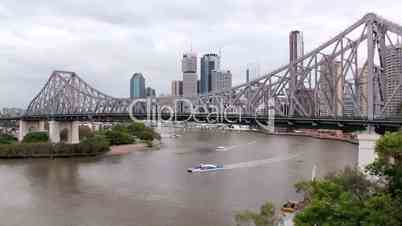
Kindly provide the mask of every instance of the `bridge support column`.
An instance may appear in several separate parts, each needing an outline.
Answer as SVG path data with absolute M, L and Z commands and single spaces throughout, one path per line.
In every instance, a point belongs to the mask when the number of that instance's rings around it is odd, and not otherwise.
M 45 126 L 45 121 L 39 121 L 39 129 L 38 127 L 39 131 L 44 132 L 42 131 L 46 131 Z
M 49 121 L 49 139 L 51 143 L 60 143 L 60 123 L 56 121 Z
M 76 121 L 72 121 L 74 122 L 61 122 L 59 126 L 59 133 L 64 130 L 68 131 L 67 132 L 67 138 L 66 143 L 73 144 L 79 143 L 79 128 L 80 122 Z
M 373 133 L 363 133 L 358 135 L 359 146 L 358 155 L 358 166 L 360 169 L 364 169 L 365 167 L 371 163 L 373 163 L 376 157 L 375 148 L 376 142 L 380 137 L 380 135 Z
M 80 122 L 76 121 L 72 122 L 71 123 L 71 138 L 70 143 L 72 144 L 76 144 L 80 142 L 79 139 L 79 128 Z
M 19 132 L 18 141 L 21 142 L 22 142 L 22 141 L 28 132 L 29 131 L 28 128 L 28 122 L 21 120 L 19 122 Z

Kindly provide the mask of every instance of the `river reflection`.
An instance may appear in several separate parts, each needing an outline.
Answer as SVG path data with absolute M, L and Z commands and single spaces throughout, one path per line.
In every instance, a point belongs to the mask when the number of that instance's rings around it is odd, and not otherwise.
M 341 169 L 348 165 L 355 165 L 357 161 L 357 146 L 335 141 L 327 141 L 301 137 L 271 136 L 257 133 L 237 132 L 185 131 L 177 130 L 181 137 L 164 139 L 161 150 L 149 152 L 138 152 L 123 156 L 115 156 L 75 159 L 62 159 L 0 160 L 0 167 L 0 217 L 2 225 L 73 226 L 139 225 L 154 226 L 171 225 L 178 226 L 233 225 L 233 217 L 234 211 L 246 209 L 256 209 L 268 199 L 279 205 L 283 200 L 299 198 L 293 188 L 293 184 L 301 179 L 310 179 L 313 166 L 317 165 L 319 176 Z M 203 174 L 190 174 L 185 171 L 200 162 L 222 163 L 229 168 L 227 170 Z M 226 146 L 225 151 L 215 151 L 216 146 Z

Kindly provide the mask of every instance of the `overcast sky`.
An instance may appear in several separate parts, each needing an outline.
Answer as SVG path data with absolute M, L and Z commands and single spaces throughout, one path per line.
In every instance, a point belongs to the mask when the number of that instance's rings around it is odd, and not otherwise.
M 96 1 L 76 0 L 33 0 L 29 1 L 9 0 L 1 0 L 0 5 L 0 107 L 26 107 L 33 96 L 39 92 L 53 70 L 61 70 L 74 71 L 96 88 L 116 97 L 125 97 L 129 95 L 129 79 L 134 72 L 142 72 L 146 78 L 146 85 L 153 87 L 160 93 L 170 93 L 170 80 L 181 79 L 180 56 L 191 48 L 200 56 L 205 53 L 222 51 L 222 68 L 232 70 L 234 85 L 245 81 L 245 70 L 248 64 L 259 65 L 261 73 L 268 72 L 288 62 L 288 35 L 290 30 L 298 29 L 303 31 L 306 52 L 338 33 L 368 12 L 373 12 L 402 25 L 402 0 L 274 0 L 151 0 L 143 1 L 133 0 L 121 1 L 100 0 Z

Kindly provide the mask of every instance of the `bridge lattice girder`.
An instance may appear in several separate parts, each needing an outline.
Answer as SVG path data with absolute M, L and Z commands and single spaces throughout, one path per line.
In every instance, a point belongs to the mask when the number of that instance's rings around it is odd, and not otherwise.
M 402 30 L 401 26 L 370 13 L 331 39 L 300 58 L 265 75 L 247 83 L 224 90 L 213 92 L 193 98 L 194 104 L 206 106 L 214 105 L 235 108 L 249 114 L 267 110 L 269 99 L 275 103 L 274 108 L 278 114 L 307 117 L 333 116 L 340 117 L 344 116 L 345 100 L 344 98 L 346 94 L 350 97 L 353 110 L 358 116 L 371 118 L 384 116 L 385 108 L 399 95 L 401 87 L 397 87 L 395 91 L 398 95 L 384 96 L 384 90 L 385 52 L 389 49 L 398 49 L 397 42 L 402 35 Z M 27 116 L 31 115 L 99 113 L 127 113 L 132 100 L 127 98 L 114 98 L 99 91 L 89 85 L 73 72 L 55 71 L 39 94 L 33 99 L 26 112 Z

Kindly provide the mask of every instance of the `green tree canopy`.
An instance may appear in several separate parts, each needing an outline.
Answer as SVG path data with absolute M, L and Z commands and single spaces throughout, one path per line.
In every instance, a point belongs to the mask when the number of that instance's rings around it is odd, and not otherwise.
M 48 142 L 49 139 L 48 134 L 47 132 L 29 132 L 23 139 L 23 143 L 43 143 Z
M 295 220 L 296 226 L 322 226 L 343 225 L 348 226 L 356 225 L 373 226 L 382 225 L 386 226 L 397 225 L 402 225 L 402 136 L 402 132 L 387 133 L 377 141 L 376 148 L 377 158 L 374 163 L 367 167 L 367 172 L 375 177 L 368 178 L 366 174 L 354 169 L 346 169 L 339 173 L 311 182 L 303 182 L 296 184 L 297 191 L 304 193 L 305 200 L 305 208 L 296 216 Z

